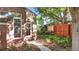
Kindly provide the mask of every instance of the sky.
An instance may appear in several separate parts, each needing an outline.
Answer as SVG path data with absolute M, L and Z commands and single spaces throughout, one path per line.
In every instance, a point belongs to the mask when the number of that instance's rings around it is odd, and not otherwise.
M 37 8 L 38 7 L 28 7 L 28 9 L 29 9 L 36 14 L 39 15 Z

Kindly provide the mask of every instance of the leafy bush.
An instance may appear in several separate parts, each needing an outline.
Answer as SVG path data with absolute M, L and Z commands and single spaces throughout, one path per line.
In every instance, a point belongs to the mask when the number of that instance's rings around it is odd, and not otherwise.
M 51 42 L 56 42 L 58 44 L 63 47 L 66 47 L 71 46 L 72 41 L 70 37 L 65 37 L 54 35 L 40 35 L 43 39 L 47 39 L 53 41 Z
M 44 34 L 44 35 L 48 33 L 48 29 L 46 25 L 43 26 L 45 27 L 39 27 L 42 29 L 38 30 L 37 34 Z

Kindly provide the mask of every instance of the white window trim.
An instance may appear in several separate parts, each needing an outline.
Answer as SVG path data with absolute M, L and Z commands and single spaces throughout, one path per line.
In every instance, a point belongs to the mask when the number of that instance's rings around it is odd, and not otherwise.
M 13 31 L 14 29 L 14 19 L 20 19 L 21 21 L 21 30 L 22 28 L 22 14 L 21 17 L 14 16 L 13 19 Z M 22 29 L 21 32 L 21 37 L 14 37 L 14 39 L 17 39 L 22 38 Z

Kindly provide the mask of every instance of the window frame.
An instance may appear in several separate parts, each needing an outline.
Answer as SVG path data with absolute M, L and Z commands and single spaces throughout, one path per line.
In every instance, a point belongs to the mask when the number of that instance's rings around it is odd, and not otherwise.
M 22 38 L 22 18 L 22 14 L 18 13 L 15 14 L 20 14 L 21 16 L 21 17 L 14 16 L 13 19 L 13 29 L 15 32 L 14 27 L 14 19 L 19 19 L 21 22 L 21 30 L 20 37 L 15 37 L 14 35 L 14 39 L 17 39 Z M 15 33 L 14 34 L 15 36 Z

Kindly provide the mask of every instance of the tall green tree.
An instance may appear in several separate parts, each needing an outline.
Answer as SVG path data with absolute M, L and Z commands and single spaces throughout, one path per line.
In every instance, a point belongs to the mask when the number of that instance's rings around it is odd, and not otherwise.
M 66 17 L 65 16 L 67 15 L 67 11 L 66 13 L 67 9 L 66 7 L 61 7 L 63 8 L 57 7 L 58 8 L 54 7 L 46 7 L 42 8 L 44 7 L 39 7 L 38 9 L 41 15 L 47 17 L 45 16 L 58 20 L 56 21 L 63 22 L 64 23 L 66 19 Z M 63 18 L 61 14 L 61 13 L 63 13 Z

